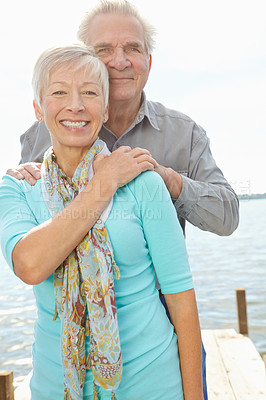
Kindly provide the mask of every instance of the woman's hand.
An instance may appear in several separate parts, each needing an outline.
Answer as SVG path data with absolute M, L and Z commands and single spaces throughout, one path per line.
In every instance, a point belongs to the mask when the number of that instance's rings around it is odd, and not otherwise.
M 115 192 L 118 187 L 121 187 L 128 183 L 144 171 L 150 170 L 154 170 L 159 167 L 158 163 L 153 158 L 148 150 L 140 148 L 136 148 L 132 149 L 128 146 L 121 146 L 108 156 L 102 155 L 97 156 L 93 164 L 94 174 L 101 179 L 108 180 L 112 185 Z

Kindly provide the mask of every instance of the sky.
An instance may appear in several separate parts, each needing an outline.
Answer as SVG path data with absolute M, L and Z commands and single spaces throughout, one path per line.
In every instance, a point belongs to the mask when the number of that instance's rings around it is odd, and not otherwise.
M 266 134 L 266 0 L 167 0 L 156 2 L 152 0 L 132 0 L 139 10 L 157 29 L 157 42 L 150 75 L 145 91 L 149 100 L 158 101 L 189 116 L 206 130 L 214 158 L 226 177 L 238 194 L 266 193 L 266 158 L 265 154 Z M 16 166 L 20 159 L 20 136 L 35 120 L 32 104 L 31 76 L 34 63 L 42 51 L 52 46 L 77 42 L 76 33 L 82 17 L 97 2 L 85 0 L 70 1 L 66 0 L 10 0 L 0 4 L 0 29 L 1 51 L 0 74 L 0 114 L 1 118 L 0 149 L 0 176 L 7 168 Z

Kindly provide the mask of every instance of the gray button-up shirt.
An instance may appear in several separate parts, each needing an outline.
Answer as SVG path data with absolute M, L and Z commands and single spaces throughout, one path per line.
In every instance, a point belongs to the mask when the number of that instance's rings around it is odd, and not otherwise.
M 111 152 L 121 146 L 140 147 L 148 149 L 159 164 L 171 168 L 183 176 L 183 189 L 178 199 L 173 199 L 174 204 L 181 224 L 184 230 L 186 220 L 203 230 L 209 231 L 221 235 L 229 235 L 237 228 L 239 220 L 239 209 L 238 198 L 213 159 L 205 131 L 187 116 L 177 111 L 171 110 L 158 103 L 147 101 L 144 94 L 142 104 L 134 122 L 122 136 L 117 138 L 114 133 L 103 126 L 99 134 L 100 138 L 106 142 Z M 37 122 L 21 136 L 22 152 L 21 163 L 32 161 L 41 162 L 45 151 L 51 144 L 50 136 L 44 123 Z

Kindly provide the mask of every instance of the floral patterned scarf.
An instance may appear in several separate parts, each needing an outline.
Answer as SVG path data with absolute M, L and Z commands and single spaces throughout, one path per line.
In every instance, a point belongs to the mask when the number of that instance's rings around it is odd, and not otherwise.
M 80 243 L 57 269 L 54 273 L 54 284 L 56 301 L 55 308 L 55 320 L 58 314 L 61 320 L 61 350 L 65 389 L 64 399 L 83 399 L 83 388 L 87 369 L 92 368 L 94 383 L 94 398 L 97 399 L 97 385 L 113 392 L 111 397 L 115 399 L 114 392 L 119 385 L 122 374 L 122 363 L 115 298 L 113 271 L 119 280 L 119 270 L 114 261 L 112 247 L 104 223 L 112 206 L 111 202 L 101 217 Z M 109 154 L 107 147 L 101 140 L 97 139 L 77 168 L 72 179 L 66 176 L 64 172 L 59 168 L 52 148 L 48 149 L 44 156 L 42 170 L 43 195 L 52 217 L 67 206 L 86 185 L 93 174 L 92 164 L 96 156 L 101 153 Z M 90 352 L 86 354 L 85 342 L 88 335 L 90 339 Z

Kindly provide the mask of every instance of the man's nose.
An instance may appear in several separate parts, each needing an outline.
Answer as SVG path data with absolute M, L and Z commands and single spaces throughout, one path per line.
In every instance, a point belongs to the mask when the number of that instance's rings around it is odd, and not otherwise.
M 109 66 L 118 70 L 121 71 L 131 66 L 131 62 L 130 62 L 126 53 L 123 48 L 117 48 L 119 49 L 115 49 L 110 60 L 108 64 Z

